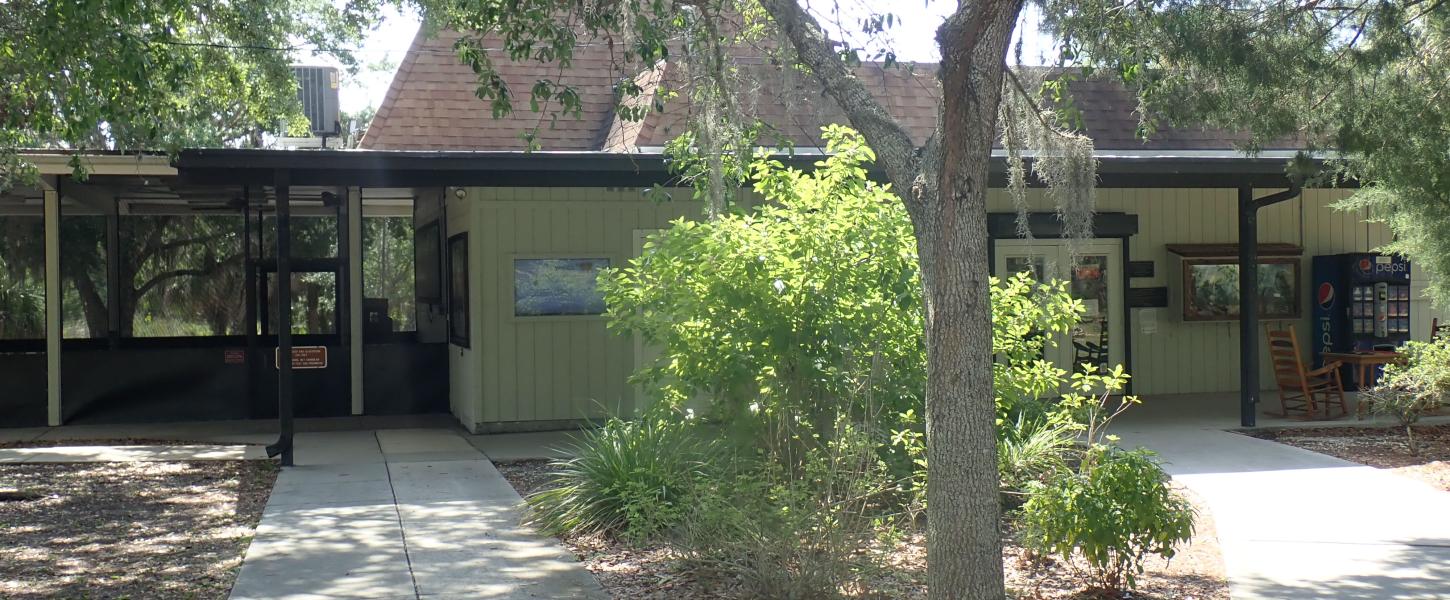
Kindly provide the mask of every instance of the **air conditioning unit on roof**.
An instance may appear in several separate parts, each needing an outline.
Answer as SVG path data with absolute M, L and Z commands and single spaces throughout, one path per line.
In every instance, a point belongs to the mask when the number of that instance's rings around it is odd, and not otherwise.
M 315 136 L 322 137 L 338 136 L 341 132 L 339 109 L 339 94 L 340 80 L 338 68 L 319 66 L 293 66 L 293 70 L 298 82 L 298 96 L 305 115 L 309 120 L 311 133 Z

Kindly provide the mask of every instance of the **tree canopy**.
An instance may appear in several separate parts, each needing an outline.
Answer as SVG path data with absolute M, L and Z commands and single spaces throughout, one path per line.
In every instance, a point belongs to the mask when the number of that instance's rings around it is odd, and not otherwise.
M 1248 150 L 1287 140 L 1330 160 L 1326 171 L 1304 173 L 1303 165 L 1293 168 L 1323 184 L 1355 180 L 1364 187 L 1343 206 L 1369 209 L 1372 217 L 1387 222 L 1397 239 L 1387 249 L 1408 255 L 1430 279 L 1436 301 L 1450 301 L 1450 177 L 1450 49 L 1450 6 L 1434 0 L 1347 0 L 1118 3 L 1109 1 L 1072 2 L 1044 1 L 1045 28 L 1062 41 L 1063 54 L 1071 64 L 1106 68 L 1138 89 L 1147 109 L 1144 134 L 1151 136 L 1154 120 L 1206 123 L 1251 133 Z
M 249 0 L 221 1 L 151 0 L 140 2 L 113 0 L 76 1 L 11 0 L 0 11 L 0 190 L 30 170 L 15 150 L 40 147 L 82 150 L 175 150 L 189 146 L 217 146 L 248 138 L 260 130 L 275 131 L 302 124 L 290 62 L 310 52 L 330 54 L 352 64 L 350 49 L 375 19 L 378 1 L 356 0 L 340 4 L 322 0 Z

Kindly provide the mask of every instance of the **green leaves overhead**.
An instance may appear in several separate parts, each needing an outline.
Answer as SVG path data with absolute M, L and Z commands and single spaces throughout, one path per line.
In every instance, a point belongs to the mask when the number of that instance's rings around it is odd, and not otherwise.
M 25 172 L 14 151 L 21 147 L 173 151 L 185 146 L 211 146 L 233 143 L 263 129 L 275 131 L 279 123 L 302 124 L 290 63 L 317 52 L 334 55 L 351 64 L 348 49 L 373 22 L 378 0 L 356 0 L 341 5 L 325 0 L 243 0 L 194 2 L 179 0 L 14 0 L 0 10 L 0 168 L 0 189 Z
M 1211 125 L 1250 133 L 1245 149 L 1302 148 L 1336 156 L 1317 183 L 1331 183 L 1351 177 L 1367 187 L 1342 207 L 1366 211 L 1371 218 L 1385 220 L 1398 239 L 1386 249 L 1408 255 L 1432 281 L 1431 293 L 1441 302 L 1450 300 L 1450 178 L 1450 59 L 1450 4 L 1423 0 L 1316 1 L 1140 2 L 1043 0 L 1046 28 L 1061 40 L 1068 63 L 1111 69 L 1142 92 L 1148 133 L 1154 121 Z

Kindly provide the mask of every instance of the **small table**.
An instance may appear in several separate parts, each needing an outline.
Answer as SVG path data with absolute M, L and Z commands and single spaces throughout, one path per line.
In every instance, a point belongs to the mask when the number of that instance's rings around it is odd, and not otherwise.
M 1400 353 L 1391 351 L 1373 351 L 1369 352 L 1326 352 L 1321 354 L 1324 363 L 1341 362 L 1356 369 L 1355 383 L 1360 390 L 1373 386 L 1377 378 L 1378 372 L 1377 367 L 1389 364 L 1400 363 L 1404 361 L 1404 355 Z

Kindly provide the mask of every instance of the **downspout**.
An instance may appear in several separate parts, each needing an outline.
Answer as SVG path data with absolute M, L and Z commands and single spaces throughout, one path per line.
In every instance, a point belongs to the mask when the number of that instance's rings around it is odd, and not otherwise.
M 1240 358 L 1240 407 L 1241 427 L 1252 427 L 1256 426 L 1256 408 L 1260 394 L 1258 329 L 1259 327 L 1257 273 L 1258 243 L 1257 214 L 1259 209 L 1298 197 L 1302 190 L 1298 181 L 1291 181 L 1288 189 L 1257 199 L 1253 198 L 1253 187 L 1244 185 L 1238 189 L 1239 223 L 1239 270 Z

